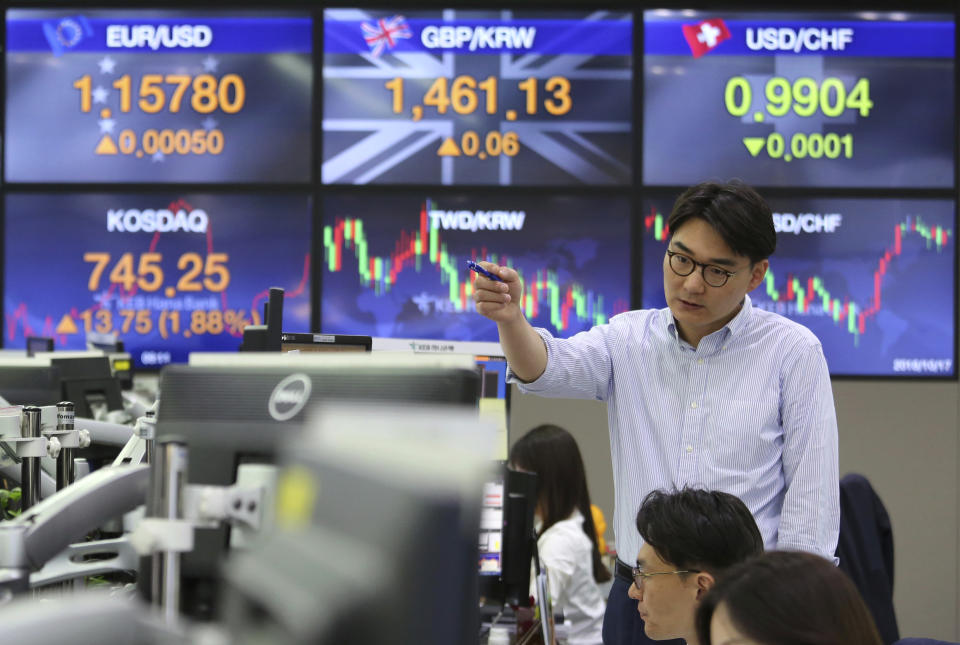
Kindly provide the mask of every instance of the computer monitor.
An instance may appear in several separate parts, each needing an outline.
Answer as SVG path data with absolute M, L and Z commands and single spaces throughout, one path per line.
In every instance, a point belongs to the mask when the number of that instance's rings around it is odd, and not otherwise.
M 507 363 L 505 356 L 485 355 L 475 354 L 474 361 L 481 370 L 481 383 L 482 387 L 481 398 L 487 398 L 503 400 L 508 407 L 510 396 L 510 388 L 506 381 Z
M 502 573 L 503 511 L 504 506 L 505 470 L 505 464 L 498 461 L 493 473 L 483 484 L 478 549 L 479 573 L 482 580 L 498 580 Z M 486 587 L 486 583 L 481 583 L 481 588 Z
M 319 353 L 287 354 L 267 352 L 192 354 L 188 365 L 169 365 L 161 371 L 157 433 L 158 439 L 175 434 L 185 441 L 189 452 L 188 481 L 192 484 L 227 485 L 235 483 L 238 465 L 245 463 L 274 463 L 280 442 L 300 432 L 308 407 L 320 401 L 341 400 L 358 401 L 362 405 L 375 401 L 447 404 L 476 410 L 481 382 L 473 360 L 467 356 L 447 356 L 386 353 Z M 183 557 L 183 606 L 196 617 L 209 616 L 216 593 L 216 567 L 229 546 L 229 529 L 197 529 L 194 550 Z M 141 589 L 149 589 L 149 583 L 141 577 Z
M 343 643 L 389 643 L 397 645 L 444 645 L 476 642 L 479 629 L 475 567 L 480 492 L 486 469 L 491 429 L 468 410 L 448 406 L 372 405 L 343 407 L 336 413 L 322 405 L 316 419 L 296 441 L 283 446 L 276 498 L 277 524 L 246 552 L 234 552 L 225 566 L 220 621 L 236 645 L 287 642 L 339 645 Z
M 0 358 L 0 393 L 10 404 L 52 405 L 64 400 L 74 402 L 77 417 L 96 419 L 113 410 L 123 410 L 123 404 L 120 383 L 111 371 L 110 358 L 98 352 L 42 352 L 28 358 Z
M 110 334 L 102 334 L 92 331 L 87 333 L 86 338 L 87 349 L 99 351 L 108 356 L 110 362 L 112 375 L 116 378 L 123 390 L 131 390 L 133 386 L 133 367 L 134 363 L 132 355 L 125 351 L 125 343 L 116 333 Z M 52 343 L 49 351 L 53 351 Z
M 489 603 L 516 606 L 529 606 L 530 586 L 530 570 L 535 539 L 534 526 L 534 513 L 536 506 L 536 474 L 512 470 L 503 462 L 497 462 L 492 475 L 484 485 L 481 517 L 478 562 L 479 560 L 480 595 Z
M 284 353 L 293 352 L 369 352 L 372 348 L 372 336 L 356 335 L 312 333 L 291 333 L 283 332 L 281 336 L 281 342 L 280 351 Z
M 474 355 L 474 360 L 480 373 L 481 383 L 481 390 L 479 406 L 481 416 L 495 424 L 497 431 L 497 436 L 494 446 L 494 459 L 506 460 L 509 440 L 508 434 L 511 397 L 511 386 L 506 382 L 507 362 L 505 357 L 493 355 Z
M 480 377 L 481 390 L 479 404 L 479 409 L 481 417 L 494 423 L 497 433 L 491 458 L 506 461 L 509 442 L 509 418 L 511 406 L 511 387 L 506 380 L 508 366 L 499 343 L 462 341 L 439 341 L 427 339 L 402 339 L 377 337 L 372 339 L 374 352 L 399 352 L 417 355 L 466 355 L 472 357 Z

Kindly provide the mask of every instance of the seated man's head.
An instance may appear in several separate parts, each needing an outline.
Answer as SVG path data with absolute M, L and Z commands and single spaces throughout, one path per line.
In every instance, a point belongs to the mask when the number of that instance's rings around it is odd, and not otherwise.
M 700 600 L 727 568 L 763 552 L 763 541 L 753 516 L 739 498 L 723 492 L 686 488 L 676 492 L 653 491 L 644 499 L 635 522 L 644 542 L 639 552 L 629 595 L 638 601 L 638 610 L 644 620 L 647 637 L 657 640 L 684 638 L 690 643 L 697 643 L 694 614 Z

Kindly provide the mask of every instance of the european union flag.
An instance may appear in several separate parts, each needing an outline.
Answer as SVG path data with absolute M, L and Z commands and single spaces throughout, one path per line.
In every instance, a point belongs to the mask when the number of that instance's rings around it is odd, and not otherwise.
M 93 30 L 88 20 L 84 16 L 78 15 L 63 18 L 55 21 L 44 21 L 43 26 L 43 31 L 55 57 L 58 57 L 74 47 L 84 39 L 93 35 Z

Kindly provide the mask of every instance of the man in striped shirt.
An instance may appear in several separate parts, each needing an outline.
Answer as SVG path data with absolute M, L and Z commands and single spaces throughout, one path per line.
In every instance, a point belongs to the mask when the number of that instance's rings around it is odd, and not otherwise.
M 767 549 L 805 550 L 833 559 L 839 528 L 837 425 L 829 376 L 820 341 L 806 328 L 779 315 L 754 308 L 747 293 L 762 283 L 777 241 L 770 207 L 753 189 L 739 181 L 724 183 L 708 182 L 691 187 L 678 198 L 668 220 L 670 241 L 662 263 L 666 309 L 630 311 L 568 339 L 556 339 L 546 329 L 533 329 L 518 306 L 524 285 L 513 269 L 482 263 L 503 282 L 477 277 L 475 296 L 477 311 L 497 323 L 502 347 L 510 366 L 508 378 L 520 383 L 521 391 L 545 396 L 595 399 L 607 402 L 615 491 L 614 527 L 617 551 L 631 558 L 643 544 L 632 523 L 643 497 L 653 490 L 693 486 L 726 492 L 741 498 L 755 517 Z M 648 643 L 635 604 L 628 597 L 630 567 L 619 560 L 604 622 L 604 643 L 611 645 Z

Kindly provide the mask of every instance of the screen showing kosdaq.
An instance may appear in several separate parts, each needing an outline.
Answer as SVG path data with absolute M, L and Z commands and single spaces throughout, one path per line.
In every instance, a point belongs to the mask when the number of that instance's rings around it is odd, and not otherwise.
M 258 13 L 124 10 L 74 11 L 7 10 L 5 178 L 11 182 L 225 182 L 308 182 L 311 177 L 312 20 L 309 16 Z
M 644 12 L 643 182 L 649 185 L 688 185 L 722 174 L 739 177 L 751 184 L 768 186 L 949 188 L 954 186 L 955 105 L 954 90 L 954 17 L 950 15 L 863 12 L 826 14 L 706 12 L 656 10 Z
M 533 185 L 626 185 L 632 174 L 632 13 L 624 11 L 541 12 L 493 10 L 380 11 L 355 9 L 324 10 L 324 99 L 322 180 L 326 183 L 354 184 Z
M 246 324 L 260 324 L 269 286 L 285 288 L 284 331 L 310 332 L 310 197 L 296 194 L 184 194 L 183 193 L 9 194 L 5 198 L 4 347 L 24 348 L 28 336 L 53 337 L 56 349 L 83 349 L 89 332 L 119 337 L 139 367 L 154 367 L 185 360 L 190 351 L 237 351 Z
M 779 313 L 811 329 L 820 340 L 832 375 L 911 377 L 955 377 L 956 207 L 952 200 L 921 199 L 779 198 L 770 200 L 777 232 L 777 246 L 764 282 L 749 294 L 754 306 Z M 643 241 L 643 307 L 664 307 L 663 283 L 664 255 L 671 234 L 665 223 L 675 196 L 646 199 L 641 221 Z
M 627 199 L 474 195 L 438 196 L 396 193 L 372 195 L 329 195 L 324 200 L 321 331 L 398 338 L 444 339 L 454 341 L 497 341 L 496 324 L 476 313 L 472 297 L 476 274 L 468 269 L 466 261 L 486 259 L 516 268 L 524 280 L 525 292 L 520 304 L 532 325 L 546 327 L 555 335 L 568 336 L 597 324 L 630 307 L 630 205 Z

